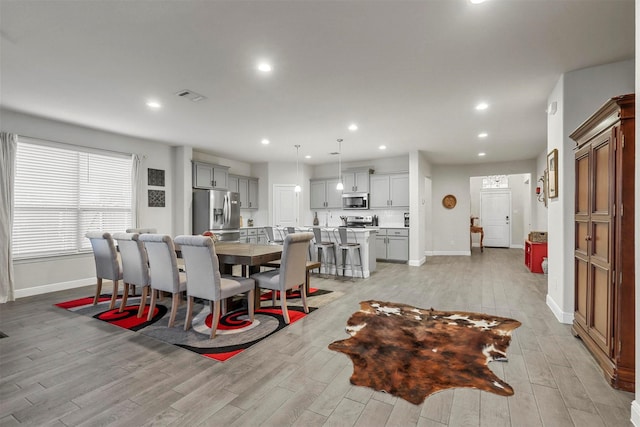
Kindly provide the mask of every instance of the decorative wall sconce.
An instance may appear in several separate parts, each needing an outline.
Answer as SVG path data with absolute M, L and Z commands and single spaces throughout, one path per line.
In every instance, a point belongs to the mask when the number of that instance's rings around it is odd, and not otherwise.
M 541 186 L 536 187 L 536 194 L 538 202 L 543 202 L 545 207 L 547 207 L 547 203 L 548 181 L 548 171 L 546 168 L 543 175 L 539 178 L 537 182 L 541 183 Z

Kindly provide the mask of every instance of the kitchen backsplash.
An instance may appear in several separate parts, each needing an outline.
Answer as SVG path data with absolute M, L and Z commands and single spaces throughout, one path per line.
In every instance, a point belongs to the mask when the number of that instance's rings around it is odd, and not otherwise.
M 340 216 L 370 216 L 377 215 L 379 219 L 379 227 L 404 227 L 404 213 L 409 211 L 399 210 L 381 210 L 377 209 L 373 210 L 317 210 L 320 227 L 326 224 L 329 226 L 338 226 L 342 224 Z M 316 211 L 309 211 L 304 220 L 303 224 L 308 225 L 312 224 L 314 213 Z
M 404 228 L 404 214 L 408 210 L 382 210 L 377 209 L 373 210 L 317 210 L 320 227 L 325 225 L 326 220 L 329 226 L 337 226 L 341 225 L 340 216 L 370 216 L 377 215 L 379 219 L 379 227 L 400 227 Z M 243 226 L 247 227 L 247 219 L 252 218 L 256 227 L 263 226 L 268 224 L 267 211 L 242 211 L 243 221 Z M 312 225 L 315 211 L 305 211 L 302 215 L 301 225 L 304 226 Z

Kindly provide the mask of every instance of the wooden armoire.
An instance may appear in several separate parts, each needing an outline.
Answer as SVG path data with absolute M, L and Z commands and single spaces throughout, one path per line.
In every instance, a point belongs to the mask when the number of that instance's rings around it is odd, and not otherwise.
M 635 94 L 614 97 L 608 101 L 569 136 L 576 142 L 575 159 L 575 307 L 573 331 L 583 341 L 603 370 L 607 379 L 613 387 L 634 392 L 635 373 L 634 218 L 635 150 Z

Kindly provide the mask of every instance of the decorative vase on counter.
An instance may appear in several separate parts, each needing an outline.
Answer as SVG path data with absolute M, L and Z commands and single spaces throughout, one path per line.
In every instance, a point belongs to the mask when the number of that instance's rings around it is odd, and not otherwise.
M 541 264 L 542 270 L 545 275 L 548 274 L 548 262 L 547 257 L 543 257 Z
M 313 225 L 315 226 L 319 225 L 319 220 L 317 214 L 317 212 L 314 212 Z

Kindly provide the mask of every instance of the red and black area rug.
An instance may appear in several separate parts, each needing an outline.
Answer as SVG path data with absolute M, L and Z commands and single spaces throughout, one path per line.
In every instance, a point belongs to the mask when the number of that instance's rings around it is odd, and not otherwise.
M 475 388 L 504 396 L 514 395 L 513 388 L 494 374 L 487 366 L 490 361 L 507 361 L 506 352 L 510 342 L 512 331 L 521 325 L 518 320 L 479 313 L 434 310 L 420 308 L 398 303 L 374 301 L 362 301 L 360 309 L 348 319 L 346 331 L 352 337 L 329 344 L 329 349 L 344 353 L 352 359 L 354 370 L 350 380 L 352 384 L 368 387 L 395 395 L 415 404 L 421 404 L 427 396 L 447 388 L 466 387 Z
M 140 296 L 130 296 L 124 310 L 119 313 L 119 301 L 114 310 L 109 310 L 110 295 L 102 295 L 97 305 L 93 306 L 93 296 L 54 304 L 57 306 L 83 315 L 90 316 L 108 323 L 146 335 L 154 338 L 192 351 L 206 357 L 220 361 L 225 361 L 287 326 L 279 307 L 264 307 L 255 311 L 255 321 L 250 324 L 246 308 L 237 308 L 221 317 L 215 339 L 210 339 L 212 316 L 208 304 L 196 303 L 194 307 L 194 315 L 190 331 L 183 330 L 187 302 L 183 302 L 178 310 L 174 327 L 168 328 L 169 309 L 164 304 L 171 305 L 170 296 L 158 302 L 151 320 L 147 321 L 149 307 L 147 306 L 142 317 L 137 319 Z M 294 323 L 306 316 L 302 307 L 288 305 L 290 322 Z M 308 303 L 312 303 L 315 296 L 328 294 L 332 291 L 311 288 Z M 289 295 L 287 300 L 296 299 L 296 295 Z M 318 308 L 309 306 L 310 313 Z

